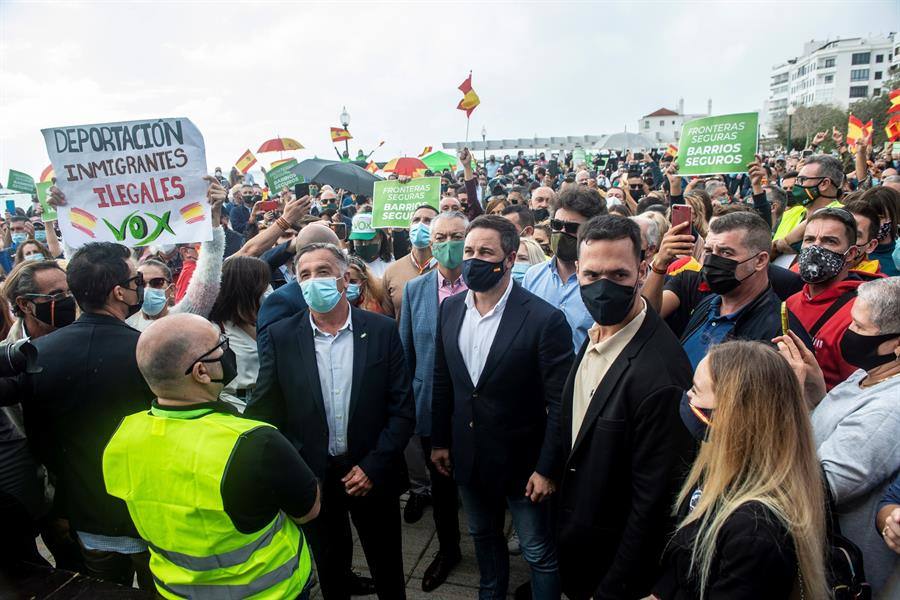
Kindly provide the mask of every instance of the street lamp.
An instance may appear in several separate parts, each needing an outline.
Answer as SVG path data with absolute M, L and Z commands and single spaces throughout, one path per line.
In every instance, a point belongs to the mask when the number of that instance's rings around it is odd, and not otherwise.
M 796 106 L 791 105 L 786 108 L 786 113 L 788 117 L 787 140 L 786 149 L 787 147 L 787 153 L 789 154 L 792 148 L 791 140 L 792 126 L 792 118 L 796 111 Z
M 486 134 L 487 136 L 486 126 L 483 125 L 481 130 L 481 134 L 483 141 L 483 163 L 486 164 Z
M 350 120 L 350 116 L 347 111 L 346 106 L 344 106 L 341 113 L 339 118 L 343 128 L 348 131 L 348 128 Z M 345 139 L 345 152 L 347 157 L 349 158 L 349 148 L 348 141 L 349 140 Z

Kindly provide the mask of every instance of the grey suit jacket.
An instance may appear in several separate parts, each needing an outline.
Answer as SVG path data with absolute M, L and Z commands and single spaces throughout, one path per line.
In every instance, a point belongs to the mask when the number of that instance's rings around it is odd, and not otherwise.
M 432 420 L 431 407 L 434 368 L 435 342 L 439 307 L 437 282 L 438 270 L 434 270 L 411 280 L 405 285 L 399 323 L 401 339 L 409 370 L 413 376 L 412 386 L 416 408 L 416 435 L 430 437 Z

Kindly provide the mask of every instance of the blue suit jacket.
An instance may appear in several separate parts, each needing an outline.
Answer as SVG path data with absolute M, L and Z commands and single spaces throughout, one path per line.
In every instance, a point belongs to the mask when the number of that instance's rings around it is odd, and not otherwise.
M 264 349 L 269 342 L 268 327 L 276 322 L 306 310 L 307 306 L 298 282 L 295 280 L 280 287 L 267 297 L 260 307 L 257 317 L 257 340 L 258 351 L 261 356 Z
M 413 377 L 412 387 L 416 406 L 416 434 L 427 437 L 431 436 L 431 405 L 434 369 L 435 344 L 438 316 L 437 269 L 412 279 L 405 285 L 399 322 L 400 334 L 408 367 Z

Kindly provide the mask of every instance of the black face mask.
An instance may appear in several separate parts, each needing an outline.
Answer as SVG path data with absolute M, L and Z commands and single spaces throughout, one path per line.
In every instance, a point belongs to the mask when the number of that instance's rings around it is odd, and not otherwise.
M 555 256 L 559 259 L 565 262 L 574 262 L 577 258 L 577 237 L 562 232 L 551 232 L 551 248 Z
M 549 217 L 549 210 L 545 208 L 540 208 L 538 209 L 533 209 L 532 211 L 535 222 L 538 223 L 545 220 Z
M 496 286 L 503 277 L 506 271 L 505 260 L 498 262 L 490 262 L 475 258 L 471 258 L 463 261 L 462 268 L 462 277 L 468 288 L 476 292 L 483 292 L 491 289 Z
M 693 437 L 698 441 L 705 441 L 708 435 L 713 409 L 707 409 L 696 407 L 690 404 L 689 399 L 686 392 L 682 396 L 679 410 L 681 418 L 684 424 Z
M 41 303 L 34 303 L 34 315 L 36 319 L 55 328 L 65 327 L 75 321 L 76 315 L 76 303 L 73 297 L 69 296 L 61 300 Z
M 135 291 L 137 295 L 137 304 L 126 305 L 128 306 L 127 316 L 130 317 L 140 311 L 143 305 L 144 297 L 144 286 L 137 286 L 133 291 Z
M 712 292 L 721 295 L 727 294 L 739 286 L 742 281 L 753 274 L 752 273 L 743 279 L 738 279 L 735 275 L 737 266 L 752 259 L 759 255 L 754 255 L 743 261 L 737 261 L 710 253 L 705 256 L 701 274 L 702 278 L 708 285 Z
M 193 365 L 199 362 L 204 363 L 212 363 L 219 362 L 222 367 L 222 378 L 209 380 L 214 383 L 220 383 L 226 386 L 237 377 L 237 367 L 236 356 L 233 350 L 229 347 L 225 347 L 223 353 L 220 357 L 213 359 L 204 358 L 214 352 L 227 343 L 223 342 L 218 345 L 194 361 L 191 365 L 185 372 L 185 375 L 189 375 L 193 369 Z
M 877 354 L 877 347 L 887 341 L 900 336 L 900 332 L 877 335 L 863 335 L 847 329 L 840 342 L 840 350 L 845 362 L 862 369 L 868 371 L 898 359 L 895 353 L 890 353 L 885 355 Z
M 620 324 L 628 314 L 634 303 L 636 286 L 627 286 L 618 284 L 608 279 L 604 278 L 580 287 L 580 293 L 586 308 L 596 323 L 605 326 Z
M 643 198 L 644 194 L 644 190 L 642 186 L 637 186 L 635 187 L 630 187 L 629 190 L 633 200 L 636 202 Z

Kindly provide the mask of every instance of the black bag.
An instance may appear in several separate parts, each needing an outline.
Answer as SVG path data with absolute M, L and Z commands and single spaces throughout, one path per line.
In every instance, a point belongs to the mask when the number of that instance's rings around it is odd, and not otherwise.
M 863 555 L 858 546 L 853 542 L 841 534 L 840 527 L 836 514 L 836 506 L 823 470 L 823 476 L 827 498 L 826 515 L 826 576 L 833 600 L 872 600 L 872 590 L 865 577 Z

